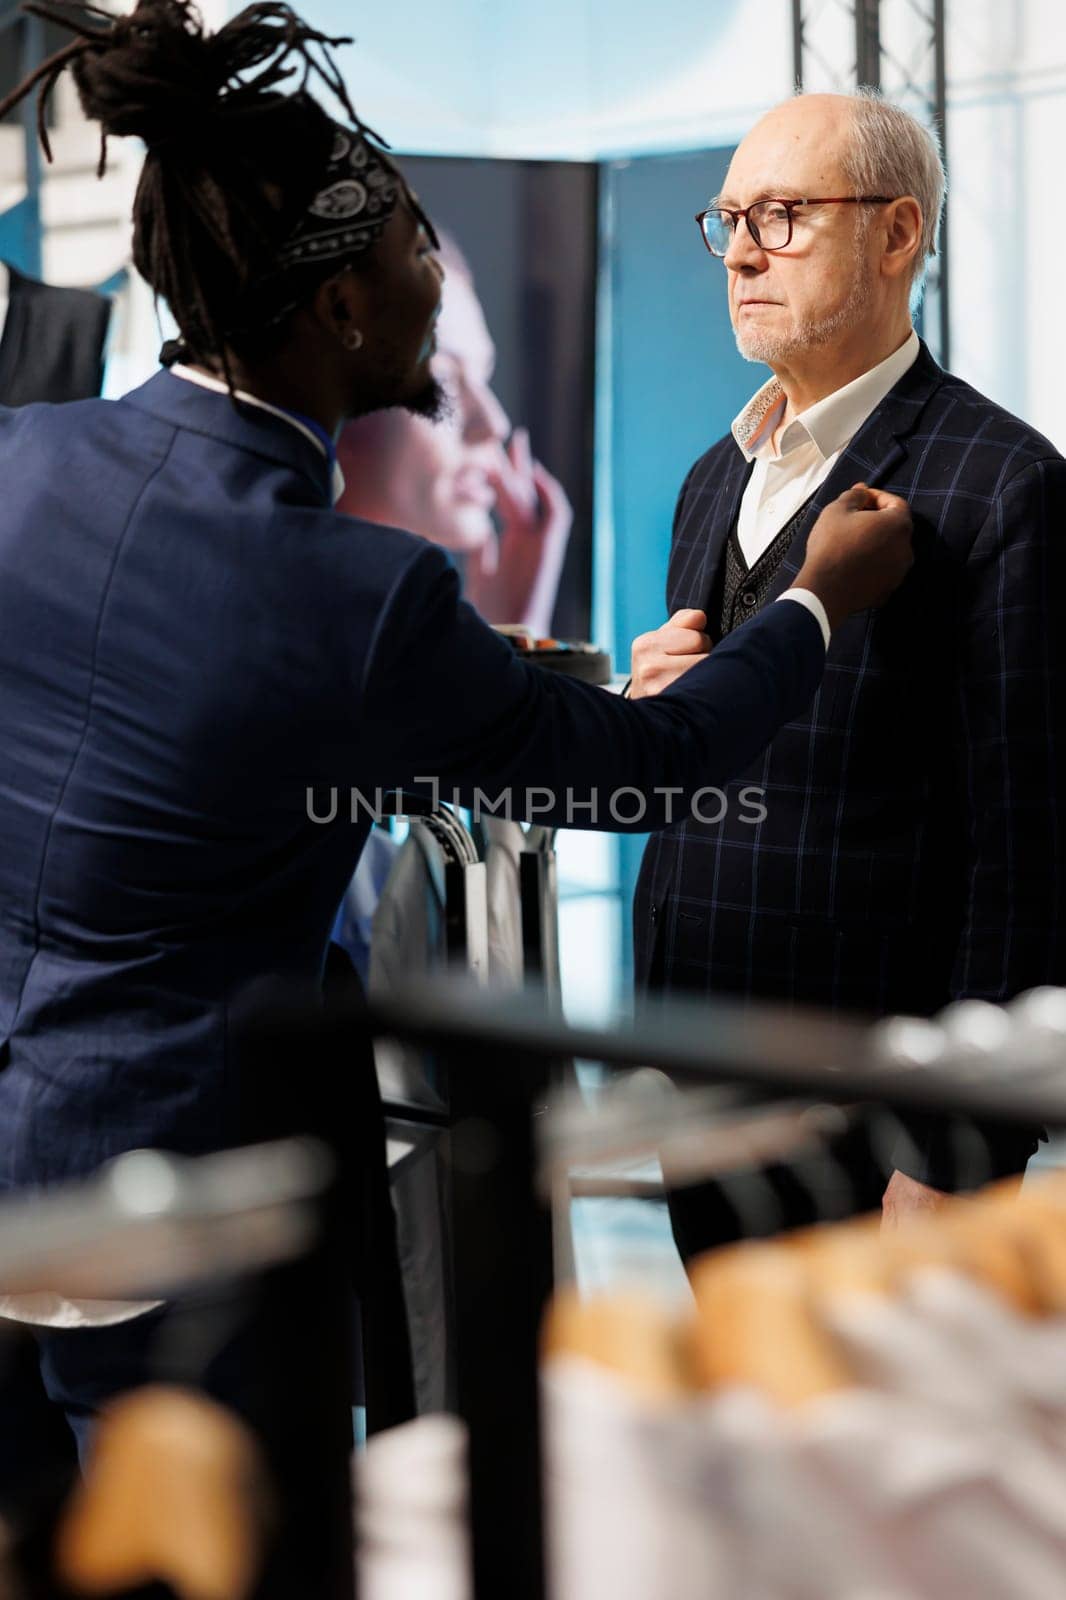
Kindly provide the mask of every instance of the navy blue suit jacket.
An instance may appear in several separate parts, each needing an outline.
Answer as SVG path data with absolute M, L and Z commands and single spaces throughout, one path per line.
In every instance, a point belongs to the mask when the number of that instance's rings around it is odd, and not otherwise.
M 670 987 L 869 1011 L 928 1013 L 957 997 L 1005 998 L 1035 984 L 1066 981 L 1066 630 L 1061 622 L 1066 586 L 1066 463 L 1045 438 L 936 365 L 924 345 L 915 363 L 869 418 L 817 494 L 770 593 L 777 594 L 796 579 L 812 523 L 824 504 L 860 478 L 906 497 L 915 519 L 916 566 L 884 608 L 853 617 L 835 631 L 819 693 L 731 786 L 729 812 L 717 825 L 688 820 L 653 837 L 644 856 L 635 909 L 638 978 Z M 730 435 L 695 462 L 678 500 L 668 582 L 668 609 L 706 606 L 750 468 Z M 745 786 L 764 790 L 765 819 L 754 825 L 755 803 L 738 799 Z
M 456 572 L 442 552 L 410 534 L 358 522 L 331 510 L 324 456 L 285 421 L 162 372 L 124 399 L 0 411 L 0 1121 L 0 1186 L 33 1184 L 87 1171 L 121 1149 L 144 1144 L 197 1152 L 226 1143 L 242 1125 L 232 1046 L 238 995 L 255 980 L 318 981 L 334 916 L 367 832 L 366 814 L 351 822 L 347 795 L 401 785 L 420 775 L 489 793 L 547 785 L 559 799 L 540 816 L 565 822 L 567 787 L 578 802 L 598 787 L 605 824 L 610 791 L 631 784 L 652 796 L 638 829 L 661 822 L 678 800 L 653 797 L 655 785 L 692 789 L 738 771 L 815 690 L 825 659 L 817 624 L 800 606 L 779 605 L 661 699 L 631 705 L 597 689 L 530 668 L 459 599 Z

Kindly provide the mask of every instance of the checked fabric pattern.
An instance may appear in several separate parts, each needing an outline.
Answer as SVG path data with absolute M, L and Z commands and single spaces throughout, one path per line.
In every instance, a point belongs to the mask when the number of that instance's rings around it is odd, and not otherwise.
M 771 603 L 796 579 L 810 528 L 823 506 L 858 479 L 905 496 L 914 513 L 916 561 L 907 581 L 885 607 L 851 618 L 834 633 L 822 684 L 805 714 L 786 726 L 728 792 L 729 811 L 717 825 L 688 819 L 651 838 L 643 862 L 635 905 L 636 976 L 642 984 L 872 1012 L 928 1013 L 963 995 L 1001 1000 L 1035 984 L 1066 981 L 1063 921 L 1066 894 L 1066 464 L 1048 440 L 942 369 L 924 346 L 914 365 L 873 413 L 815 496 L 762 604 Z M 677 500 L 666 609 L 707 606 L 750 469 L 730 436 L 694 463 Z M 761 789 L 762 822 L 749 793 Z

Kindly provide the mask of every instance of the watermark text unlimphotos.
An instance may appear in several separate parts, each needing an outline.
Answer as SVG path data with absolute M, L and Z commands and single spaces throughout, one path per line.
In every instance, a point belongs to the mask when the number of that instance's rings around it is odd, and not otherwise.
M 630 785 L 607 791 L 596 789 L 579 791 L 569 786 L 561 793 L 548 787 L 504 788 L 494 796 L 479 788 L 469 790 L 443 789 L 438 779 L 419 775 L 413 780 L 412 793 L 417 792 L 420 812 L 426 803 L 435 808 L 443 804 L 470 811 L 475 823 L 487 817 L 533 822 L 550 819 L 556 826 L 584 828 L 638 827 L 645 822 L 650 830 L 690 817 L 708 826 L 723 822 L 735 800 L 738 822 L 756 827 L 767 817 L 764 788 L 746 785 L 734 797 L 719 787 L 705 786 L 689 794 L 687 805 L 682 787 L 657 786 L 648 793 Z M 310 822 L 327 826 L 345 818 L 355 825 L 365 818 L 380 824 L 386 816 L 404 814 L 402 798 L 377 788 L 370 795 L 355 786 L 347 790 L 332 786 L 306 788 L 306 812 Z

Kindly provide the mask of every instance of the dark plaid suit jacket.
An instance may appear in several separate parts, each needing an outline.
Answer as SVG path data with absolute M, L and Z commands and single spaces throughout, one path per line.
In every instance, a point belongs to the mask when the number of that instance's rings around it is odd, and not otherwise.
M 916 562 L 904 585 L 885 607 L 853 617 L 834 633 L 822 686 L 805 714 L 789 724 L 728 791 L 729 811 L 718 824 L 686 820 L 650 840 L 634 903 L 637 977 L 644 984 L 866 1011 L 930 1013 L 957 996 L 1003 999 L 1036 984 L 1066 981 L 1066 775 L 1066 463 L 1046 439 L 937 366 L 924 345 L 915 363 L 867 421 L 817 494 L 770 592 L 769 602 L 795 581 L 818 510 L 860 479 L 906 497 L 914 514 Z M 706 605 L 750 469 L 730 435 L 695 462 L 678 497 L 668 581 L 668 611 Z

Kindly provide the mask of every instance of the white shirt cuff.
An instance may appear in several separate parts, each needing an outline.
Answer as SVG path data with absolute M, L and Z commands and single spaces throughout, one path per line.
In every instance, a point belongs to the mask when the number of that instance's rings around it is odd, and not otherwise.
M 811 591 L 804 588 L 793 587 L 777 598 L 781 600 L 792 600 L 803 606 L 815 617 L 821 629 L 826 650 L 830 647 L 831 631 L 827 612 L 820 598 Z

